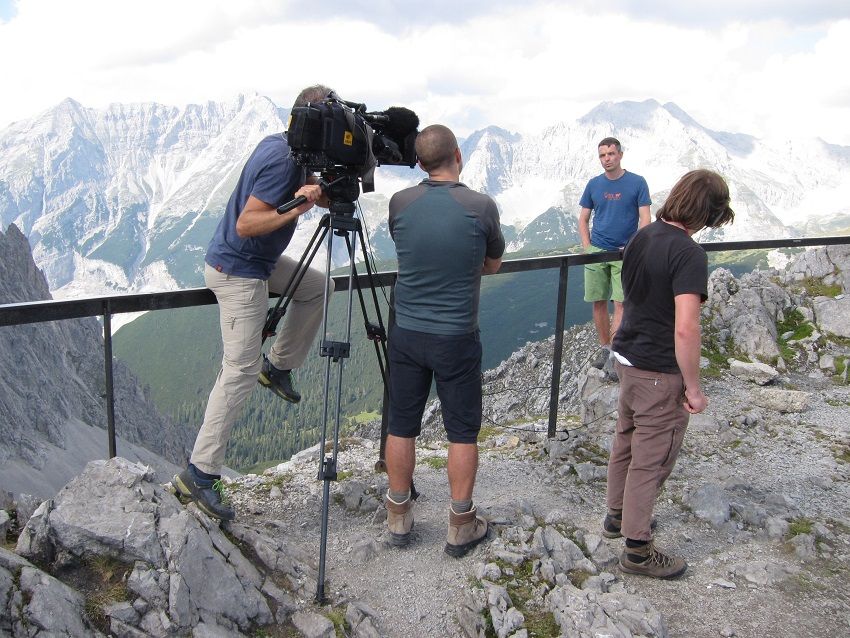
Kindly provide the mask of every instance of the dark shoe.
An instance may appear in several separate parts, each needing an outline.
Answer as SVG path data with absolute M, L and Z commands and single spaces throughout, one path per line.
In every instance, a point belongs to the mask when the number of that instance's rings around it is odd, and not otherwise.
M 607 538 L 612 539 L 620 538 L 621 536 L 622 514 L 616 515 L 609 512 L 606 515 L 602 525 L 602 535 Z M 655 531 L 657 524 L 657 520 L 655 516 L 652 516 L 650 523 L 650 530 Z
M 275 368 L 264 354 L 261 372 L 257 382 L 270 390 L 280 397 L 292 403 L 300 403 L 301 396 L 294 387 L 291 370 L 282 370 Z
M 600 353 L 597 357 L 591 364 L 591 366 L 598 369 L 602 369 L 609 360 L 610 358 L 610 349 L 606 347 L 601 347 Z
M 605 372 L 609 380 L 616 382 L 620 381 L 616 370 L 615 363 L 615 359 L 613 355 L 610 355 L 608 359 L 605 362 L 602 367 L 603 372 Z
M 410 496 L 402 503 L 398 503 L 392 500 L 387 493 L 385 497 L 385 506 L 387 510 L 387 527 L 388 535 L 387 540 L 390 545 L 397 547 L 404 547 L 409 544 L 414 521 L 413 512 L 413 502 Z
M 473 507 L 469 512 L 457 514 L 450 507 L 447 541 L 444 551 L 451 556 L 459 558 L 464 556 L 487 537 L 488 529 L 488 523 L 484 518 L 476 516 L 477 508 Z
M 215 518 L 227 521 L 233 520 L 235 516 L 234 510 L 222 502 L 223 485 L 220 479 L 202 479 L 192 464 L 187 468 L 173 477 L 172 481 L 179 494 L 194 501 L 202 511 Z
M 655 547 L 651 541 L 644 546 L 632 548 L 626 547 L 620 557 L 619 562 L 622 571 L 629 573 L 664 579 L 672 579 L 681 576 L 687 569 L 687 564 L 682 558 L 666 554 Z

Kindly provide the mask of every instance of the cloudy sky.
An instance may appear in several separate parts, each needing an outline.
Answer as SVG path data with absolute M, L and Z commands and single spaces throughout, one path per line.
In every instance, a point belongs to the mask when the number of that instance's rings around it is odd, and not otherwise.
M 384 0 L 238 0 L 0 0 L 0 126 L 35 115 L 69 96 L 92 108 L 115 102 L 153 101 L 174 105 L 232 98 L 240 93 L 260 93 L 287 107 L 302 86 L 319 82 L 330 85 L 346 99 L 364 102 L 375 111 L 393 105 L 412 107 L 424 123 L 445 122 L 463 136 L 490 123 L 518 132 L 535 132 L 541 125 L 578 118 L 601 101 L 657 99 L 676 103 L 707 127 L 768 137 L 818 135 L 832 143 L 850 145 L 850 8 L 849 0 L 626 0 L 553 2 L 488 0 L 432 0 L 428 3 Z

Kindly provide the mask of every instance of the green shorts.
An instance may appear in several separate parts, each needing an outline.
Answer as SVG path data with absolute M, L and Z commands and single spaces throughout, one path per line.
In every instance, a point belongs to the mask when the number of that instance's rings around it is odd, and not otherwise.
M 590 263 L 584 266 L 585 301 L 589 302 L 613 300 L 619 302 L 624 301 L 621 277 L 622 261 Z M 586 249 L 585 253 L 607 252 L 602 249 L 591 245 Z

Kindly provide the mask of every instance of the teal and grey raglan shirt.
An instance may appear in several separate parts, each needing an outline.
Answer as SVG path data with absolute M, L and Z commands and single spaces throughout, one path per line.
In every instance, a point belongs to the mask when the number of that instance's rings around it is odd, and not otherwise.
M 389 229 L 396 246 L 399 273 L 395 289 L 395 323 L 402 328 L 431 334 L 452 335 L 467 334 L 478 330 L 478 312 L 481 275 L 485 257 L 496 259 L 504 255 L 505 243 L 500 227 L 498 208 L 494 200 L 486 195 L 472 190 L 461 183 L 426 179 L 418 185 L 396 193 L 389 202 Z

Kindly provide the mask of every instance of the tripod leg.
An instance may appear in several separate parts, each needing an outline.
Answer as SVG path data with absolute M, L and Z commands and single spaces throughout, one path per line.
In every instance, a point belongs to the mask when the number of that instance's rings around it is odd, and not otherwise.
M 285 287 L 280 293 L 277 301 L 273 307 L 269 309 L 266 322 L 263 329 L 262 336 L 263 343 L 269 337 L 276 334 L 277 326 L 280 320 L 285 314 L 294 293 L 298 287 L 307 271 L 328 231 L 329 225 L 329 215 L 325 214 L 322 219 L 301 257 L 293 273 Z

